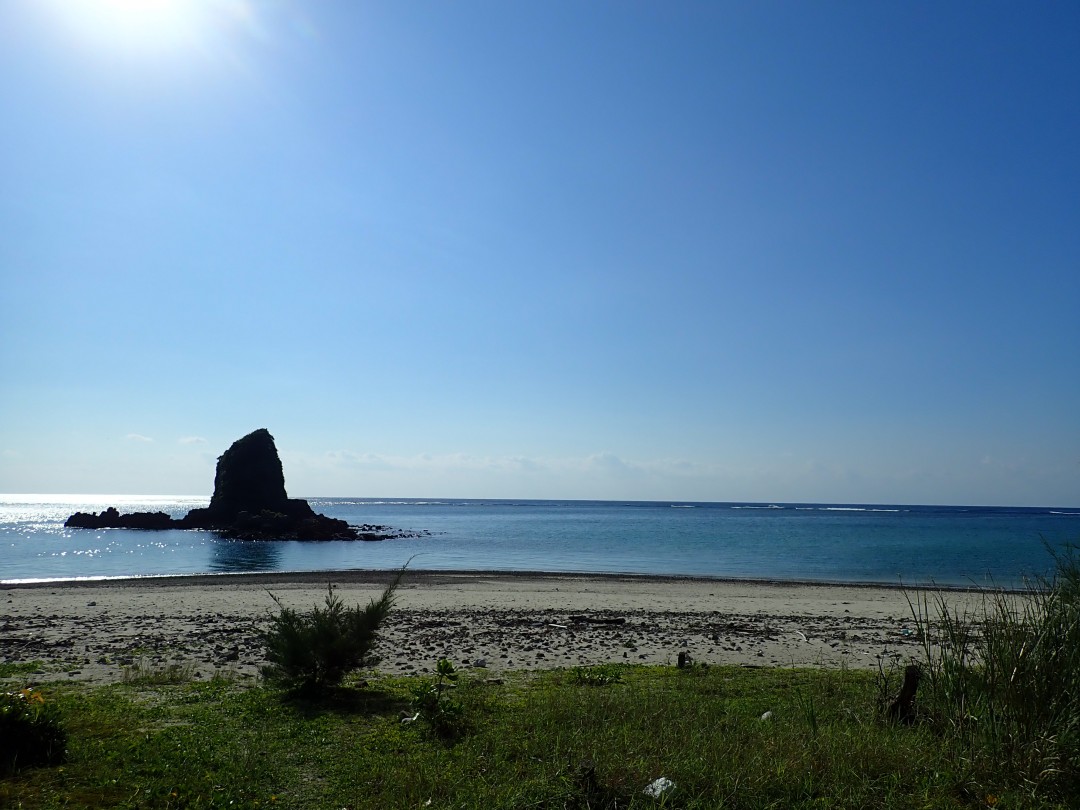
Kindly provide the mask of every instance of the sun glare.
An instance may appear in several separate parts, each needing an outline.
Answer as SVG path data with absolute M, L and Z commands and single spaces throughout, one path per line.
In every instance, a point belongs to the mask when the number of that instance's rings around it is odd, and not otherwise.
M 174 51 L 202 47 L 207 34 L 208 17 L 214 3 L 209 0 L 50 0 L 59 16 L 80 39 L 100 49 L 114 53 L 161 55 Z

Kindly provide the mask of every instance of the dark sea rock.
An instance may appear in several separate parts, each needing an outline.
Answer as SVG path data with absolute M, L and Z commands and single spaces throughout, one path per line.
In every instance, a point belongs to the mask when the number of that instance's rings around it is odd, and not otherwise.
M 264 428 L 255 431 L 234 442 L 217 461 L 214 490 L 210 504 L 205 510 L 207 519 L 226 522 L 234 520 L 241 512 L 260 513 L 266 511 L 285 514 L 290 513 L 290 501 L 286 492 L 283 470 L 272 435 Z M 313 514 L 305 501 L 295 501 L 291 506 L 299 514 L 306 510 L 308 516 Z
M 95 529 L 110 528 L 120 528 L 149 530 L 173 528 L 173 519 L 167 514 L 163 512 L 141 512 L 122 514 L 113 506 L 97 514 L 78 512 L 68 518 L 65 523 L 66 527 Z
M 289 498 L 286 492 L 283 471 L 274 440 L 267 429 L 259 429 L 238 440 L 218 459 L 213 496 L 208 507 L 191 510 L 179 523 L 181 528 L 209 529 L 219 531 L 226 536 L 244 539 L 357 539 L 357 533 L 344 521 L 329 518 L 314 512 L 306 500 Z
M 150 530 L 167 529 L 196 529 L 216 531 L 226 537 L 246 540 L 281 539 L 317 540 L 377 540 L 427 535 L 399 531 L 383 526 L 352 527 L 345 521 L 315 513 L 306 500 L 289 498 L 286 492 L 282 467 L 272 435 L 265 429 L 259 429 L 233 443 L 217 462 L 214 492 L 208 507 L 193 509 L 182 519 L 174 519 L 162 512 L 121 514 L 113 506 L 98 514 L 78 512 L 67 519 L 65 526 L 75 528 L 120 528 Z

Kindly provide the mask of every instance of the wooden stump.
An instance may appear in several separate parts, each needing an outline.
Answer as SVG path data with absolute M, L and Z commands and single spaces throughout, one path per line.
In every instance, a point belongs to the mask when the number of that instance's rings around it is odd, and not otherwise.
M 916 694 L 921 675 L 921 671 L 918 665 L 912 664 L 905 668 L 903 683 L 897 696 L 887 708 L 886 715 L 890 720 L 910 725 L 914 722 L 916 717 L 915 702 Z

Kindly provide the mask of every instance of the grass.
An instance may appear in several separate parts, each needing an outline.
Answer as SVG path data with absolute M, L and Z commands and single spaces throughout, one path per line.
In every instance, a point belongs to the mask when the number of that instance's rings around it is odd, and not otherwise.
M 29 662 L 0 662 L 0 678 L 5 680 L 22 677 L 38 671 L 44 667 L 44 663 L 40 661 L 31 661 Z
M 1026 592 L 987 591 L 978 607 L 965 613 L 955 608 L 944 595 L 910 601 L 924 649 L 923 722 L 972 749 L 972 757 L 987 757 L 1035 795 L 1055 793 L 1080 797 L 1080 560 L 1074 547 L 1055 554 L 1056 568 L 1052 579 L 1034 581 Z
M 172 662 L 158 665 L 147 662 L 145 658 L 140 658 L 138 662 L 130 666 L 123 668 L 123 681 L 128 684 L 137 685 L 157 685 L 178 684 L 190 682 L 195 676 L 196 668 L 189 662 Z
M 627 808 L 632 807 L 725 808 L 859 808 L 1068 807 L 1067 794 L 1035 794 L 959 738 L 941 734 L 931 727 L 900 728 L 880 721 L 874 675 L 843 671 L 625 666 L 605 669 L 602 679 L 584 678 L 575 670 L 520 674 L 497 684 L 462 676 L 454 693 L 470 721 L 469 732 L 452 743 L 438 737 L 426 724 L 402 724 L 400 714 L 410 710 L 417 678 L 370 677 L 367 685 L 327 689 L 316 698 L 290 699 L 281 689 L 223 681 L 182 683 L 134 682 L 103 686 L 62 684 L 46 694 L 60 706 L 69 734 L 69 757 L 63 766 L 27 770 L 0 782 L 0 806 L 31 808 L 88 807 L 283 807 Z M 645 796 L 644 787 L 660 777 L 671 779 L 677 787 L 660 801 Z

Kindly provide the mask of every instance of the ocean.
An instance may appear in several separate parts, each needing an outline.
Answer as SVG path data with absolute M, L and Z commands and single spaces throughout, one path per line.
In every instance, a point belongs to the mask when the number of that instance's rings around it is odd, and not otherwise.
M 75 511 L 99 511 L 113 505 L 123 511 L 164 511 L 177 518 L 209 499 L 196 497 L 0 495 L 0 583 L 176 575 L 388 569 L 408 564 L 415 569 L 624 573 L 822 582 L 965 586 L 1019 587 L 1028 578 L 1052 571 L 1052 550 L 1080 541 L 1080 509 L 833 504 L 378 499 L 360 498 L 308 498 L 315 511 L 356 524 L 371 523 L 431 533 L 426 537 L 372 542 L 235 541 L 222 539 L 210 532 L 65 529 L 62 522 Z

